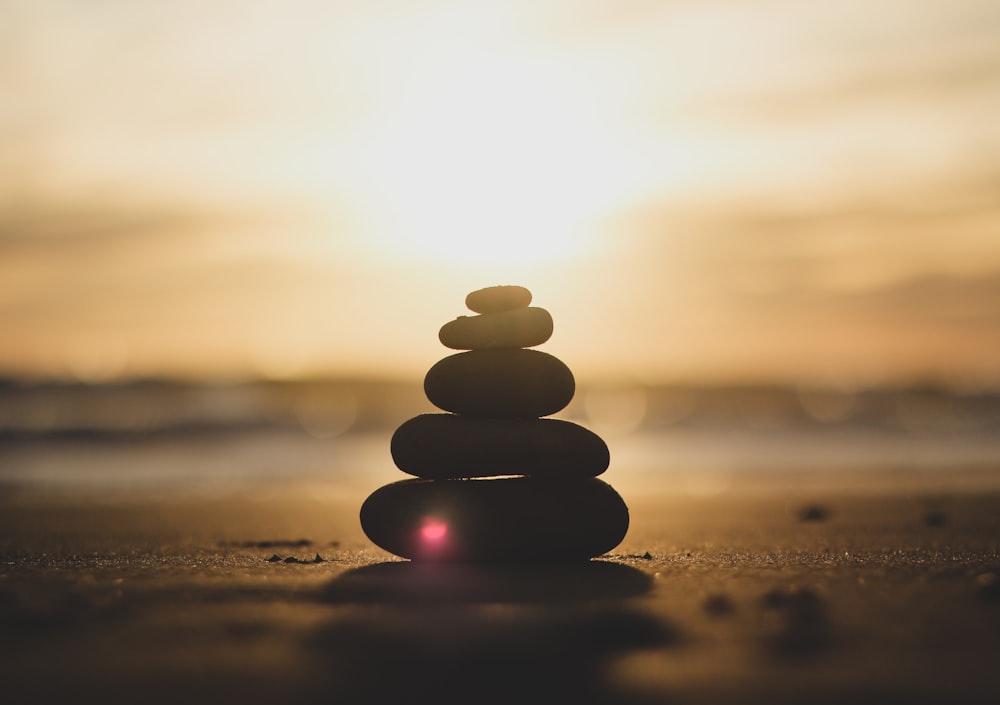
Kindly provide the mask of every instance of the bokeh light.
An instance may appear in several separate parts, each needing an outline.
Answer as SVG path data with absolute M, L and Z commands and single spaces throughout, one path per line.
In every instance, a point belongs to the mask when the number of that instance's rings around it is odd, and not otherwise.
M 447 524 L 435 518 L 428 518 L 424 520 L 420 531 L 421 537 L 426 544 L 433 545 L 439 544 L 447 537 L 448 529 Z

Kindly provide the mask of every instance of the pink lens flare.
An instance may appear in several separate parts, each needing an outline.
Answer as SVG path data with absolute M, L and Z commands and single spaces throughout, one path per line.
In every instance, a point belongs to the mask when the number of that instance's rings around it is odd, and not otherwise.
M 421 530 L 421 535 L 424 541 L 430 543 L 436 543 L 441 541 L 447 535 L 447 524 L 439 520 L 432 518 L 428 518 L 424 520 Z

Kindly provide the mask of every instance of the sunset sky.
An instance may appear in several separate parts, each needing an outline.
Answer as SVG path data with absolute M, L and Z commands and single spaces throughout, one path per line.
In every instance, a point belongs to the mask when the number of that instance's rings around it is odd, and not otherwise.
M 419 376 L 447 351 L 436 341 L 439 325 L 463 313 L 466 292 L 492 284 L 521 283 L 554 315 L 555 335 L 542 349 L 562 357 L 581 378 L 655 381 L 775 379 L 829 386 L 935 379 L 974 389 L 1000 386 L 1000 6 L 995 0 L 844 0 L 510 1 L 506 2 L 181 0 L 0 0 L 0 374 L 92 380 L 139 375 L 215 376 L 338 374 Z

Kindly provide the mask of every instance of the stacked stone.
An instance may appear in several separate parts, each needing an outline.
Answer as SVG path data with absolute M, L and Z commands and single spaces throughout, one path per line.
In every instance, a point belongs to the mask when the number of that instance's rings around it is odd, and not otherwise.
M 422 414 L 403 423 L 392 436 L 391 453 L 398 468 L 419 478 L 392 483 L 375 491 L 361 507 L 361 525 L 372 542 L 397 555 L 416 560 L 504 562 L 586 560 L 611 550 L 624 538 L 629 520 L 627 507 L 613 488 L 595 477 L 607 469 L 610 455 L 603 439 L 587 429 L 569 421 L 543 418 L 565 408 L 575 393 L 575 379 L 566 364 L 550 354 L 528 349 L 546 342 L 553 332 L 552 318 L 546 309 L 530 306 L 532 294 L 520 286 L 497 286 L 471 292 L 466 299 L 467 308 L 480 315 L 459 317 L 440 328 L 439 339 L 447 347 L 463 351 L 440 360 L 427 373 L 423 386 L 429 401 L 446 413 Z

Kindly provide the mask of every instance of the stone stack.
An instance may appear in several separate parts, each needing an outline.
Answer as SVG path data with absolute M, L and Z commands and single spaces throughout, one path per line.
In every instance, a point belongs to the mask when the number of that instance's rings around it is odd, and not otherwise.
M 466 351 L 442 359 L 427 372 L 423 387 L 429 400 L 446 413 L 422 414 L 403 423 L 392 436 L 391 453 L 397 467 L 418 478 L 396 482 L 376 490 L 361 507 L 361 525 L 372 542 L 397 555 L 416 560 L 507 562 L 585 560 L 613 549 L 625 536 L 629 519 L 626 504 L 610 486 L 595 478 L 609 467 L 609 451 L 601 437 L 570 421 L 543 418 L 565 408 L 575 393 L 575 379 L 567 366 L 554 356 L 530 348 L 548 341 L 554 325 L 546 309 L 530 306 L 532 294 L 520 286 L 498 286 L 471 292 L 466 299 L 467 308 L 480 315 L 459 317 L 440 328 L 439 339 L 448 348 Z

